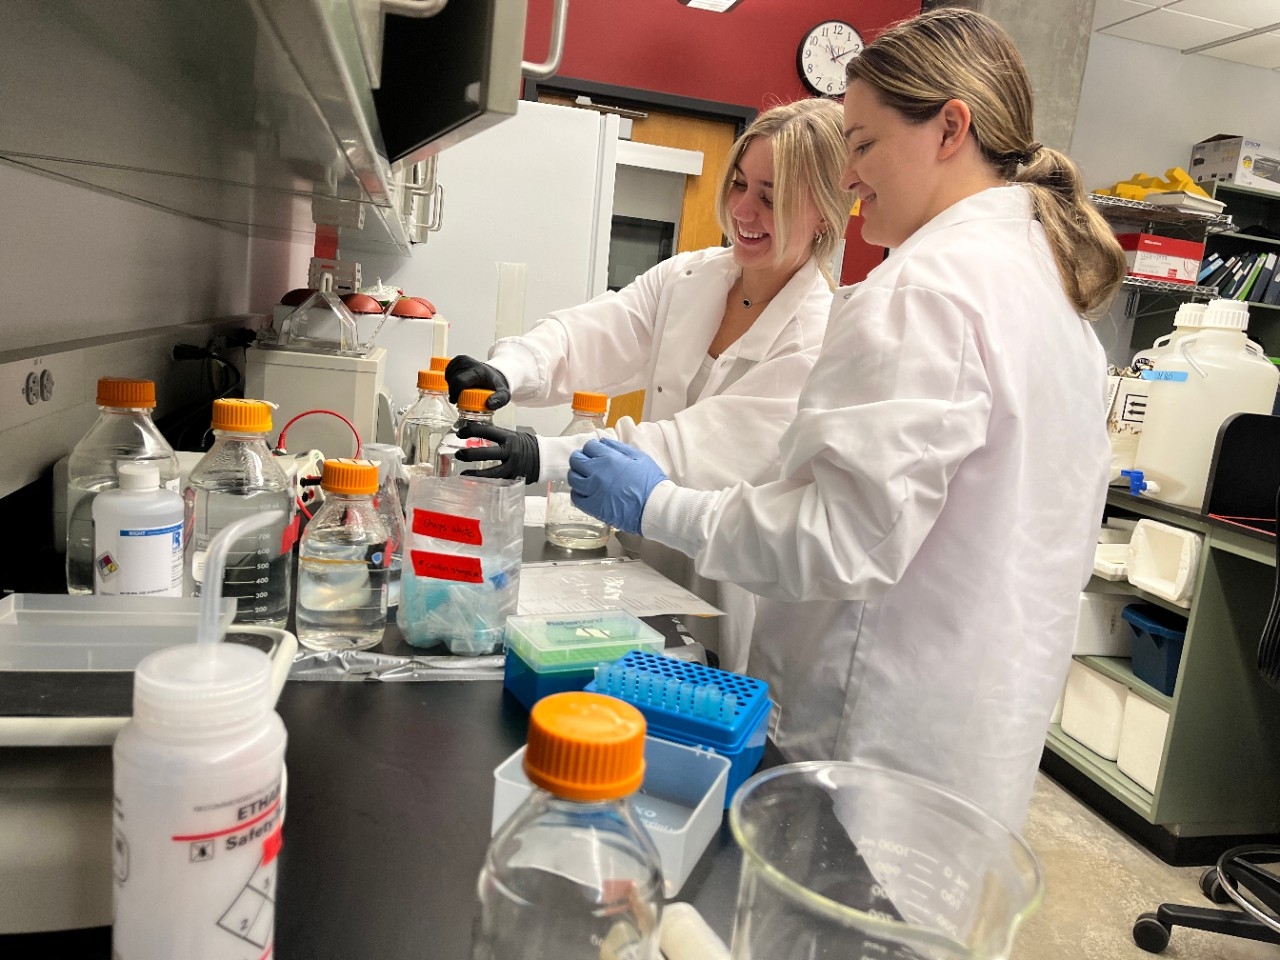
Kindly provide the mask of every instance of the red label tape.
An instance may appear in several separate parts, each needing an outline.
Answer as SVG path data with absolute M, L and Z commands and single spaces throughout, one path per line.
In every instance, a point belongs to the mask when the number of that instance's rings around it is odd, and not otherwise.
M 415 574 L 422 577 L 473 583 L 483 583 L 480 558 L 413 550 L 410 554 Z
M 412 527 L 413 533 L 439 539 L 472 545 L 483 545 L 479 519 L 446 514 L 422 509 L 414 509 Z

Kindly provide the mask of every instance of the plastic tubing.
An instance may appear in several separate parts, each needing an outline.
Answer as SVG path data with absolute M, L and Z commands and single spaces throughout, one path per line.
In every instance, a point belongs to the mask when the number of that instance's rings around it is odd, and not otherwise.
M 212 539 L 206 560 L 207 577 L 201 594 L 200 615 L 197 633 L 197 644 L 215 644 L 222 639 L 219 608 L 221 604 L 226 560 L 232 543 L 244 535 L 261 528 L 287 519 L 282 510 L 270 510 L 235 521 L 224 528 Z

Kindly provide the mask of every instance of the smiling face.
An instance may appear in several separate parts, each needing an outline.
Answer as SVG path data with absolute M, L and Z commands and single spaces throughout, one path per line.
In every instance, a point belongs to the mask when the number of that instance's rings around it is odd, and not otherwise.
M 728 188 L 725 206 L 733 228 L 732 239 L 734 260 L 744 269 L 793 269 L 807 260 L 822 218 L 811 197 L 806 194 L 802 199 L 795 223 L 788 225 L 786 248 L 780 252 L 777 247 L 777 228 L 773 206 L 774 180 L 774 161 L 772 140 L 761 137 L 751 141 L 742 153 Z
M 946 206 L 938 203 L 939 146 L 945 134 L 940 117 L 920 124 L 910 123 L 896 111 L 884 105 L 868 82 L 856 81 L 849 85 L 844 102 L 845 138 L 849 153 L 840 184 L 855 193 L 861 201 L 862 237 L 867 243 L 896 248 Z

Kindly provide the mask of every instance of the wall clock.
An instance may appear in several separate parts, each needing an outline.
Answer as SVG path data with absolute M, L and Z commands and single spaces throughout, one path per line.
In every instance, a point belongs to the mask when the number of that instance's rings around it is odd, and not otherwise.
M 806 33 L 800 43 L 797 54 L 797 66 L 801 79 L 810 90 L 821 96 L 836 96 L 843 95 L 846 85 L 845 69 L 848 61 L 862 51 L 864 44 L 861 36 L 854 27 L 844 21 L 830 20 L 818 24 Z

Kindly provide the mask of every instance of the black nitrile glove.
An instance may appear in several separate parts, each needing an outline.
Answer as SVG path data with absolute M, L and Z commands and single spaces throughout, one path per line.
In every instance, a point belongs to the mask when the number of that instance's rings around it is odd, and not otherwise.
M 466 462 L 490 461 L 499 460 L 498 465 L 482 469 L 462 471 L 461 476 L 503 479 L 524 479 L 528 485 L 538 481 L 540 462 L 538 445 L 535 435 L 510 431 L 490 424 L 466 421 L 457 429 L 457 436 L 461 439 L 478 438 L 491 441 L 497 446 L 470 447 L 457 451 L 454 456 L 455 460 Z
M 493 390 L 493 395 L 485 402 L 488 409 L 495 410 L 507 404 L 511 398 L 509 383 L 501 372 L 492 366 L 466 355 L 459 355 L 450 360 L 445 370 L 445 376 L 448 387 L 450 403 L 456 404 L 462 391 L 468 389 L 482 389 Z

